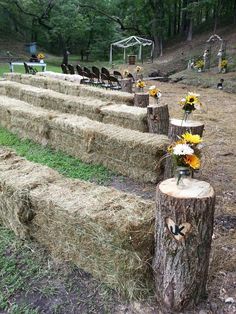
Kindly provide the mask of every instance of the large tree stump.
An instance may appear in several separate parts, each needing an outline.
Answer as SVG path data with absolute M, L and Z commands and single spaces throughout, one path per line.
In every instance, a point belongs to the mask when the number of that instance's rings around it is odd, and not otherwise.
M 132 78 L 123 78 L 125 79 L 121 79 L 121 88 L 122 86 L 121 90 L 125 92 L 132 93 L 132 89 L 133 83 Z
M 134 94 L 134 106 L 141 107 L 147 107 L 149 104 L 149 94 L 147 93 L 141 92 L 139 92 Z
M 156 205 L 156 215 L 155 238 L 156 243 L 153 264 L 157 298 L 161 305 L 164 312 L 168 312 L 175 313 L 198 303 L 202 297 L 206 296 L 206 286 L 208 273 L 209 259 L 213 230 L 213 225 L 215 196 L 214 191 L 210 184 L 206 182 L 193 179 L 185 179 L 188 184 L 187 189 L 178 189 L 174 178 L 163 181 L 157 186 Z
M 170 122 L 168 136 L 171 140 L 175 141 L 179 138 L 177 137 L 180 136 L 186 132 L 190 132 L 193 134 L 197 134 L 201 136 L 202 136 L 204 128 L 204 124 L 202 122 L 198 121 L 189 120 L 185 121 L 178 119 L 171 119 Z
M 163 134 L 168 134 L 169 124 L 169 114 L 168 105 L 162 105 L 156 104 L 154 105 L 152 104 L 147 107 L 147 118 L 149 130 L 150 133 Z

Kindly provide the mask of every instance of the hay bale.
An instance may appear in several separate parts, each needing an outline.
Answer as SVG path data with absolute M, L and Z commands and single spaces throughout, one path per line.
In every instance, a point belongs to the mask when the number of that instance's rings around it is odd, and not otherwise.
M 29 138 L 44 145 L 47 144 L 56 149 L 61 150 L 73 156 L 78 157 L 84 161 L 103 165 L 112 170 L 131 177 L 142 182 L 156 182 L 161 174 L 161 170 L 157 166 L 160 159 L 163 155 L 168 144 L 168 138 L 163 135 L 144 133 L 94 121 L 85 117 L 66 114 L 61 114 L 55 111 L 49 111 L 38 107 L 36 112 L 35 107 L 21 101 L 9 98 L 5 96 L 0 96 L 0 124 L 10 130 L 22 137 Z
M 103 116 L 102 122 L 107 123 L 118 125 L 127 128 L 134 130 L 137 130 L 143 132 L 147 132 L 148 130 L 147 119 L 147 110 L 143 108 L 139 108 L 122 104 L 122 105 L 113 104 L 113 105 L 108 106 L 101 108 L 101 113 Z
M 54 171 L 46 167 L 34 164 L 18 157 L 13 153 L 7 150 L 0 150 L 0 186 L 2 192 L 0 196 L 0 218 L 6 226 L 12 229 L 19 235 L 26 234 L 34 238 L 49 249 L 55 256 L 73 262 L 80 267 L 89 272 L 94 276 L 130 298 L 142 296 L 152 288 L 151 264 L 154 240 L 154 214 L 155 202 L 144 200 L 139 197 L 109 188 L 77 180 L 64 179 Z M 23 203 L 27 204 L 24 215 L 27 220 L 22 220 L 21 212 Z M 27 190 L 26 196 L 22 191 Z M 5 205 L 8 201 L 7 211 Z
M 9 81 L 0 82 L 0 94 L 7 95 L 7 96 L 17 98 L 21 100 L 47 109 L 60 111 L 61 112 L 85 116 L 91 119 L 107 123 L 118 125 L 127 128 L 144 132 L 148 132 L 147 121 L 146 109 L 128 106 L 124 104 L 114 104 L 105 100 L 99 99 L 95 99 L 91 97 L 85 97 L 81 96 L 79 97 L 66 95 L 50 90 L 35 87 L 31 85 L 26 85 Z M 5 87 L 5 90 L 2 88 Z
M 42 80 L 42 84 L 44 84 L 44 88 L 50 89 L 55 91 L 70 95 L 77 96 L 86 96 L 105 99 L 109 101 L 113 101 L 117 103 L 124 103 L 128 105 L 133 105 L 134 99 L 134 95 L 127 93 L 117 91 L 107 90 L 100 88 L 92 86 L 86 86 L 77 82 L 69 82 L 54 78 L 40 75 L 31 75 L 11 73 L 7 73 L 4 77 L 9 80 L 16 81 L 21 83 L 28 84 L 38 87 L 40 86 L 40 80 Z

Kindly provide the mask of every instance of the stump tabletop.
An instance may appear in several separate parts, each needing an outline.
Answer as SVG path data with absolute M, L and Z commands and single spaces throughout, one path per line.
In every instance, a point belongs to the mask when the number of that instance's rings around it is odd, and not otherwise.
M 214 194 L 214 190 L 212 186 L 207 182 L 189 178 L 184 179 L 184 182 L 187 186 L 183 189 L 178 188 L 175 178 L 171 178 L 164 181 L 163 181 L 159 184 L 159 188 L 161 192 L 170 196 L 177 198 L 201 198 L 212 197 Z

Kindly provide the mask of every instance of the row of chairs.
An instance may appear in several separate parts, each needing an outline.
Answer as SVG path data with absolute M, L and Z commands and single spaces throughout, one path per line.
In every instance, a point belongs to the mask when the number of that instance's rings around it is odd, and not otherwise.
M 96 66 L 92 66 L 91 70 L 87 67 L 81 67 L 80 65 L 76 65 L 76 67 L 70 64 L 67 65 L 63 64 L 61 66 L 63 74 L 76 74 L 76 73 L 83 77 L 83 78 L 80 83 L 104 87 L 105 88 L 107 89 L 120 90 L 121 88 L 120 80 L 123 78 L 122 74 L 118 71 L 113 71 L 112 75 L 109 70 L 104 67 L 101 68 L 101 70 L 97 67 Z M 133 80 L 134 82 L 134 78 L 131 73 L 130 76 Z

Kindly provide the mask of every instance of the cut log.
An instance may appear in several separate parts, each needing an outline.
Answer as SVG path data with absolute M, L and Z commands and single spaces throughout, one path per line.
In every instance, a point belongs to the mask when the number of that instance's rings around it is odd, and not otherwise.
M 125 79 L 121 79 L 121 88 L 122 86 L 121 90 L 124 92 L 132 93 L 132 89 L 133 83 L 132 78 L 123 78 Z
M 214 191 L 210 184 L 206 182 L 193 179 L 185 179 L 188 186 L 184 189 L 179 189 L 174 178 L 163 181 L 158 185 L 156 198 L 155 253 L 153 265 L 157 298 L 164 312 L 175 313 L 198 303 L 206 294 L 206 285 L 208 273 L 209 259 L 213 230 L 213 226 L 215 195 Z
M 197 134 L 201 136 L 202 136 L 204 128 L 204 124 L 202 122 L 198 121 L 189 120 L 185 121 L 178 119 L 171 119 L 170 122 L 168 136 L 171 140 L 175 141 L 179 138 L 177 137 L 180 136 L 186 132 L 190 132 L 193 134 Z
M 149 94 L 147 93 L 137 92 L 139 93 L 135 93 L 134 98 L 134 106 L 141 107 L 147 107 L 149 104 Z
M 153 105 L 149 105 L 147 108 L 147 116 L 149 131 L 150 133 L 163 134 L 168 134 L 169 124 L 169 114 L 168 105 L 162 105 L 157 104 Z

